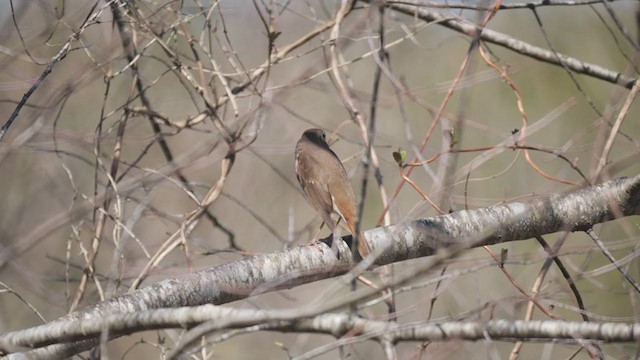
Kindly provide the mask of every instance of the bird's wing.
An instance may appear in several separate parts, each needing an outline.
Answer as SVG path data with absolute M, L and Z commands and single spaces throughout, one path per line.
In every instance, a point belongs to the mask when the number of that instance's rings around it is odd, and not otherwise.
M 341 172 L 328 181 L 328 190 L 333 200 L 333 208 L 335 212 L 339 214 L 341 218 L 345 221 L 347 230 L 354 235 L 357 218 L 356 202 L 354 193 L 345 170 L 343 168 L 341 163 L 339 163 Z
M 313 181 L 308 179 L 317 179 L 317 176 L 312 176 L 311 174 L 314 170 L 314 166 L 305 166 L 305 164 L 311 164 L 311 161 L 302 161 L 298 163 L 297 174 L 298 180 L 310 203 L 321 216 L 326 225 L 333 231 L 336 225 L 336 223 L 331 217 L 333 206 L 332 198 L 327 184 L 323 182 Z

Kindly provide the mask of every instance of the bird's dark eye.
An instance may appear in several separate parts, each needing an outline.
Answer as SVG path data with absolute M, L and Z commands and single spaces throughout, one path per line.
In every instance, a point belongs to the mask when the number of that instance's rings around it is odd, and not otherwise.
M 326 139 L 326 135 L 323 131 L 322 136 L 322 137 L 325 141 Z

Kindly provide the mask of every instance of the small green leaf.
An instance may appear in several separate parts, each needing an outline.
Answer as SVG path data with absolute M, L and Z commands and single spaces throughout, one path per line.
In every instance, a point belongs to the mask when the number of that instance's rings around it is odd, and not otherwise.
M 406 155 L 407 155 L 406 151 L 399 148 L 398 151 L 394 151 L 393 153 L 393 157 L 396 162 L 397 162 L 399 166 L 403 165 L 406 159 Z

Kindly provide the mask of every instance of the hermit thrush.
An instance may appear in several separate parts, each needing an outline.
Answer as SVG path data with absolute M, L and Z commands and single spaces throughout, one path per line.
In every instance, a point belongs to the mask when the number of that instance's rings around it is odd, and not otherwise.
M 343 220 L 349 232 L 355 237 L 357 214 L 355 197 L 345 170 L 339 158 L 330 148 L 326 141 L 326 135 L 322 129 L 309 129 L 304 132 L 296 145 L 295 168 L 297 178 L 304 192 L 306 199 L 319 214 L 324 222 L 335 236 L 339 221 Z M 339 216 L 336 220 L 331 216 L 335 214 Z M 367 255 L 361 251 L 360 255 Z

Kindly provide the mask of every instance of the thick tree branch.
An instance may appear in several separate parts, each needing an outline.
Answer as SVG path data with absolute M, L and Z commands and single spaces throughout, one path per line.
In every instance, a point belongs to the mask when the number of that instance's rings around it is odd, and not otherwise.
M 43 326 L 7 334 L 0 338 L 0 347 L 5 349 L 18 346 L 40 346 L 57 342 L 86 340 L 100 337 L 106 330 L 111 337 L 124 335 L 144 330 L 174 328 L 190 328 L 203 323 L 211 323 L 211 330 L 239 328 L 260 324 L 267 324 L 267 330 L 286 332 L 302 332 L 328 334 L 338 338 L 348 334 L 362 339 L 383 338 L 393 343 L 404 341 L 445 341 L 454 339 L 475 341 L 480 340 L 510 341 L 521 340 L 554 341 L 564 340 L 572 344 L 580 340 L 593 340 L 611 342 L 634 342 L 640 340 L 640 324 L 579 322 L 549 320 L 543 321 L 502 320 L 432 323 L 423 322 L 400 324 L 393 322 L 369 320 L 347 314 L 322 314 L 314 317 L 298 319 L 292 318 L 290 310 L 270 310 L 240 309 L 209 305 L 202 306 L 152 310 L 128 314 L 113 315 L 100 319 L 83 319 Z
M 625 216 L 638 215 L 640 211 L 640 175 L 632 178 L 619 178 L 599 185 L 587 187 L 562 195 L 537 196 L 523 202 L 514 202 L 481 209 L 461 211 L 450 214 L 367 231 L 363 234 L 372 252 L 372 258 L 364 259 L 380 265 L 431 255 L 446 248 L 461 249 L 527 239 L 540 235 L 562 231 L 587 230 L 599 223 Z M 88 320 L 152 309 L 225 303 L 261 293 L 288 288 L 345 273 L 353 267 L 349 247 L 343 243 L 339 244 L 340 258 L 336 258 L 328 245 L 319 243 L 266 254 L 243 258 L 230 263 L 160 282 L 68 315 L 41 328 L 60 326 L 79 319 Z M 68 356 L 70 351 L 74 352 L 89 348 L 95 344 L 89 341 L 83 344 L 75 343 L 52 346 L 58 356 Z M 412 277 L 396 280 L 396 284 L 409 282 Z M 368 294 L 352 294 L 355 299 Z M 50 349 L 42 349 L 52 356 Z M 413 277 L 420 274 L 417 270 Z M 300 313 L 306 316 L 316 315 Z

